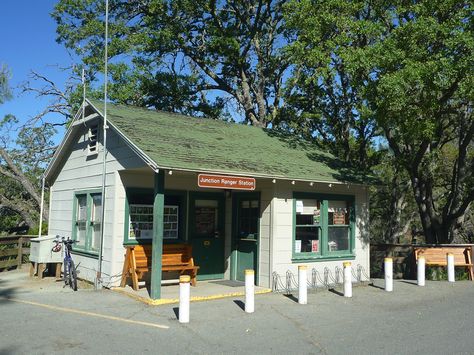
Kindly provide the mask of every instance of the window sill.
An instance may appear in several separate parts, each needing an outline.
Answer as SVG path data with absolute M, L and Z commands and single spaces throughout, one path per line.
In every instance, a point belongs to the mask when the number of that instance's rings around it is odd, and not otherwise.
M 334 261 L 337 260 L 355 260 L 356 255 L 352 254 L 346 254 L 342 255 L 338 255 L 320 256 L 295 256 L 291 259 L 293 263 L 314 262 Z
M 94 252 L 77 249 L 73 249 L 71 252 L 72 255 L 78 255 L 92 258 L 97 259 L 99 257 L 97 252 Z
M 128 240 L 130 241 L 124 241 L 123 244 L 124 246 L 131 245 L 145 245 L 152 244 L 152 239 L 143 239 L 139 241 L 133 240 L 134 241 Z M 163 244 L 179 244 L 186 243 L 188 242 L 178 239 L 165 239 L 163 242 Z

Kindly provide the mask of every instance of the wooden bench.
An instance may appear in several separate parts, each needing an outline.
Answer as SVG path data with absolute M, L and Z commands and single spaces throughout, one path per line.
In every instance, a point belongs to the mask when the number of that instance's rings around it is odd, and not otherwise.
M 454 258 L 454 262 L 455 266 L 461 266 L 466 267 L 470 280 L 474 280 L 473 266 L 472 261 L 472 247 L 468 246 L 460 246 L 456 247 L 427 247 L 415 248 L 415 260 L 417 261 L 420 256 L 425 256 L 425 266 L 447 266 L 447 254 L 449 253 L 453 254 Z
M 121 287 L 124 287 L 130 276 L 134 290 L 138 290 L 138 281 L 141 280 L 146 272 L 151 272 L 152 264 L 152 245 L 138 245 L 134 246 L 127 246 L 121 282 Z M 175 271 L 181 274 L 189 274 L 191 278 L 191 284 L 196 287 L 196 278 L 199 267 L 194 265 L 194 261 L 192 255 L 192 247 L 188 244 L 163 244 L 162 267 L 162 271 L 165 272 Z

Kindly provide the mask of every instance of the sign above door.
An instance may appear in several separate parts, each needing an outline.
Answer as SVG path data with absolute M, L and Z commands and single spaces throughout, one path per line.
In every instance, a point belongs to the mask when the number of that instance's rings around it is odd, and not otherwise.
M 256 181 L 254 178 L 233 176 L 216 175 L 208 174 L 198 174 L 198 186 L 204 188 L 230 189 L 245 190 L 255 190 L 256 185 Z

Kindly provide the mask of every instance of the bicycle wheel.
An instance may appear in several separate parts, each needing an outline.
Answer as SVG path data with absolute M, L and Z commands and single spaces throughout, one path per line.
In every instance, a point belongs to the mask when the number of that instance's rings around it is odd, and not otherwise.
M 63 267 L 63 276 L 62 278 L 65 285 L 68 285 L 68 278 L 69 272 L 68 268 L 69 264 L 67 260 L 65 259 L 64 258 Z
M 69 263 L 69 274 L 68 276 L 69 280 L 69 284 L 71 288 L 75 291 L 77 291 L 77 276 L 76 271 L 73 260 L 70 260 Z

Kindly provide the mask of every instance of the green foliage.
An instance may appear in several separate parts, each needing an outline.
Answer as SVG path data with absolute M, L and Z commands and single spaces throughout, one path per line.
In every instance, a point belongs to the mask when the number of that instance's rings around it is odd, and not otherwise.
M 110 88 L 110 98 L 118 103 L 132 104 L 188 114 L 221 117 L 229 108 L 236 113 L 242 112 L 246 121 L 265 126 L 276 117 L 280 105 L 283 75 L 288 65 L 281 48 L 284 42 L 281 11 L 283 0 L 256 3 L 247 0 L 233 1 L 192 0 L 169 1 L 163 0 L 137 1 L 116 1 L 110 1 L 108 54 L 110 58 L 109 70 L 112 81 Z M 57 40 L 76 53 L 83 61 L 90 79 L 96 79 L 99 72 L 103 70 L 104 56 L 104 0 L 77 1 L 60 0 L 52 15 L 57 23 Z
M 314 137 L 342 159 L 364 169 L 369 169 L 379 161 L 381 155 L 374 146 L 380 133 L 375 121 L 375 113 L 367 98 L 368 83 L 370 80 L 371 68 L 366 55 L 369 44 L 382 35 L 384 22 L 388 18 L 387 10 L 381 6 L 377 7 L 377 11 L 372 11 L 366 1 L 342 1 L 338 0 L 322 1 L 302 0 L 304 1 L 290 1 L 285 8 L 289 29 L 296 39 L 287 49 L 294 64 L 293 76 L 286 94 L 286 99 L 290 107 L 290 114 L 281 120 L 287 120 L 286 124 L 295 132 L 300 132 L 308 137 Z
M 473 150 L 474 122 L 472 105 L 474 97 L 474 59 L 473 4 L 449 0 L 429 0 L 380 2 L 332 0 L 328 1 L 296 0 L 290 2 L 287 8 L 288 23 L 298 40 L 289 48 L 297 65 L 289 98 L 295 110 L 299 125 L 305 129 L 309 126 L 309 133 L 332 143 L 335 150 L 343 152 L 348 160 L 353 160 L 351 152 L 365 145 L 381 130 L 387 141 L 397 169 L 403 169 L 403 174 L 410 183 L 424 232 L 428 242 L 450 242 L 463 222 L 465 213 L 474 199 L 474 171 Z M 358 146 L 357 141 L 364 143 Z

